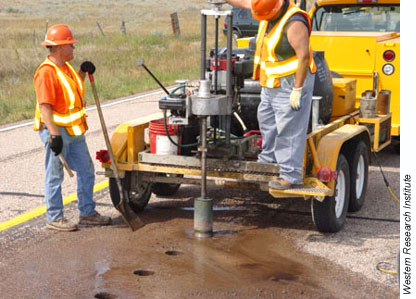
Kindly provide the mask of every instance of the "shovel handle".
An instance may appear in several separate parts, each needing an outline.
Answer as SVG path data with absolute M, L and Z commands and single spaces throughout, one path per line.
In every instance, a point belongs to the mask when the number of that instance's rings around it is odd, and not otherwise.
M 74 175 L 72 171 L 66 161 L 62 153 L 61 152 L 58 156 L 64 167 L 70 177 L 74 177 Z M 48 140 L 49 141 L 47 142 L 52 143 L 52 139 L 49 135 Z
M 123 219 L 130 227 L 134 231 L 145 225 L 142 221 L 131 209 L 128 204 L 125 200 L 125 196 L 123 191 L 123 187 L 118 173 L 118 168 L 114 156 L 110 140 L 101 107 L 96 88 L 93 75 L 89 73 L 88 74 L 94 98 L 99 116 L 100 121 L 105 141 L 110 158 L 111 162 L 111 168 L 112 168 L 120 195 L 120 201 L 116 208 L 120 212 Z
M 94 76 L 92 74 L 88 73 L 89 78 L 95 102 L 99 116 L 100 122 L 104 137 L 107 149 L 110 157 L 112 170 L 113 170 L 120 192 L 121 190 L 119 183 L 120 181 L 118 174 L 118 171 L 111 144 L 104 118 L 104 117 L 101 106 L 98 96 L 94 80 Z
M 72 171 L 66 161 L 61 152 L 58 156 L 59 156 L 59 158 L 63 164 L 65 169 L 70 177 L 74 177 L 74 175 Z

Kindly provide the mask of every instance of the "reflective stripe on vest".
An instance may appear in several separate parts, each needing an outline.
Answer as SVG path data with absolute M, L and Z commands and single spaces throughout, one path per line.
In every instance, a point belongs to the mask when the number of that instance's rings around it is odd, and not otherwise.
M 285 14 L 266 35 L 266 31 L 269 24 L 269 21 L 261 21 L 258 30 L 258 36 L 256 42 L 256 49 L 254 57 L 253 79 L 256 80 L 260 79 L 260 85 L 264 87 L 273 88 L 278 87 L 280 84 L 279 78 L 296 73 L 298 67 L 299 61 L 296 55 L 284 60 L 279 60 L 276 54 L 275 50 L 281 39 L 284 27 L 288 20 L 296 13 L 302 13 L 307 18 L 309 26 L 308 30 L 311 31 L 311 25 L 309 15 L 301 10 L 291 2 L 287 11 Z M 313 58 L 312 48 L 309 46 L 310 57 L 309 64 L 310 72 L 315 73 L 316 67 Z
M 56 125 L 65 127 L 69 135 L 78 136 L 83 135 L 87 128 L 85 110 L 85 104 L 83 100 L 84 92 L 84 85 L 82 80 L 80 77 L 68 62 L 66 64 L 71 73 L 73 80 L 67 76 L 64 72 L 60 70 L 58 66 L 48 59 L 47 59 L 39 66 L 38 70 L 45 65 L 49 65 L 53 66 L 55 70 L 63 91 L 66 108 L 66 113 L 60 113 L 56 111 L 53 111 L 53 120 Z M 34 126 L 34 130 L 40 130 L 42 119 L 39 109 L 38 103 L 36 107 Z

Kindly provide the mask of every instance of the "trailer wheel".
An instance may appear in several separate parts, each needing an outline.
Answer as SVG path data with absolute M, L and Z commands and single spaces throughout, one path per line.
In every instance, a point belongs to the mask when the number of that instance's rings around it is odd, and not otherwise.
M 142 211 L 148 203 L 150 199 L 151 194 L 152 184 L 147 182 L 143 182 L 139 181 L 137 174 L 134 172 L 126 172 L 124 177 L 121 181 L 122 186 L 128 195 L 129 205 L 135 213 Z M 117 184 L 115 178 L 109 178 L 109 187 L 110 195 L 112 202 L 115 207 L 119 204 L 120 200 L 120 195 Z
M 351 196 L 349 204 L 349 211 L 354 212 L 359 211 L 362 207 L 364 203 L 366 194 L 368 179 L 368 173 L 369 159 L 368 148 L 364 141 L 360 141 L 357 146 L 353 158 L 351 168 Z
M 152 187 L 152 191 L 155 195 L 162 196 L 171 196 L 175 194 L 178 190 L 181 184 L 171 183 L 153 183 Z M 183 175 L 167 174 L 159 174 L 166 176 L 166 175 L 170 176 L 183 177 Z
M 337 232 L 341 230 L 344 224 L 349 204 L 350 192 L 350 182 L 349 165 L 347 160 L 343 154 L 340 154 L 337 162 L 337 178 L 335 184 L 334 196 L 326 197 L 322 202 L 312 199 L 311 203 L 312 217 L 317 229 L 321 232 Z

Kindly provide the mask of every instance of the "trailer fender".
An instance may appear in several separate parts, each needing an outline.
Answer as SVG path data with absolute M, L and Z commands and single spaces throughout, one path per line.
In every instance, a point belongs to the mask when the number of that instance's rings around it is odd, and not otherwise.
M 162 118 L 163 114 L 159 112 L 149 115 L 127 122 L 120 124 L 115 130 L 111 138 L 111 144 L 115 158 L 118 163 L 126 164 L 132 167 L 132 163 L 137 163 L 138 157 L 138 153 L 146 148 L 144 135 L 144 131 L 148 126 L 150 121 Z M 128 170 L 123 167 L 123 169 Z
M 370 135 L 367 127 L 360 125 L 346 124 L 339 128 L 326 135 L 320 139 L 317 149 L 317 155 L 322 167 L 328 167 L 332 170 L 336 170 L 339 153 L 344 150 L 343 146 L 353 140 L 364 139 L 368 146 L 370 143 Z M 331 181 L 328 185 L 328 187 L 333 188 L 335 182 Z M 347 159 L 349 160 L 350 153 L 346 152 Z

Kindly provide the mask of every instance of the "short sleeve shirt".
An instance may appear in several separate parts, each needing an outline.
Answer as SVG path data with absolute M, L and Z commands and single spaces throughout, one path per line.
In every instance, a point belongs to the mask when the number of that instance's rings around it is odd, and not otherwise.
M 34 80 L 37 102 L 40 104 L 50 104 L 53 111 L 65 113 L 66 109 L 66 105 L 63 92 L 62 87 L 58 78 L 55 70 L 53 66 L 48 65 L 44 65 L 35 73 Z M 59 66 L 60 70 L 69 76 L 72 77 L 67 65 Z

